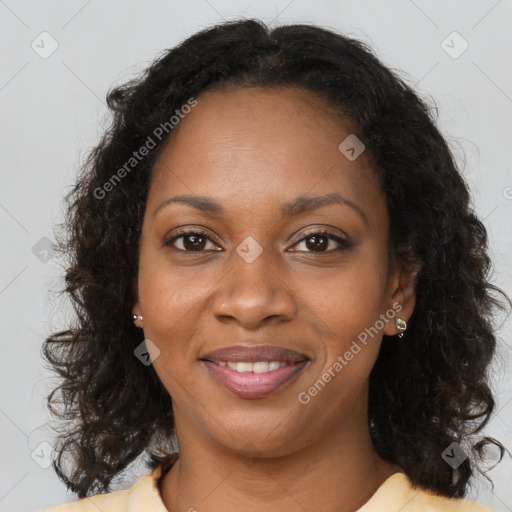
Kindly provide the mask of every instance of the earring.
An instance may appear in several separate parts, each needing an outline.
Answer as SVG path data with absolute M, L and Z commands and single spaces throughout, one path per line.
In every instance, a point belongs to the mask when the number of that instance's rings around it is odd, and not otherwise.
M 138 315 L 133 315 L 132 318 L 134 323 L 137 327 L 142 328 L 142 325 L 143 317 Z M 137 325 L 137 321 L 140 321 L 140 326 Z
M 405 320 L 401 318 L 397 317 L 395 319 L 395 325 L 398 330 L 401 331 L 398 335 L 398 338 L 403 338 L 404 334 L 403 333 L 407 328 L 407 324 Z

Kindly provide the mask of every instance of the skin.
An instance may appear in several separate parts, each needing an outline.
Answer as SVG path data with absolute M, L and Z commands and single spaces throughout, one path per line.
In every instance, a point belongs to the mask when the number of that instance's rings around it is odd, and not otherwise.
M 197 98 L 198 103 L 173 131 L 153 171 L 142 232 L 136 302 L 132 313 L 143 316 L 144 335 L 161 350 L 152 364 L 172 399 L 181 458 L 162 480 L 162 498 L 168 510 L 179 511 L 290 511 L 316 510 L 350 512 L 363 505 L 388 477 L 401 469 L 380 459 L 371 444 L 367 416 L 368 378 L 379 351 L 382 334 L 397 335 L 393 318 L 320 392 L 304 405 L 297 398 L 325 373 L 365 328 L 371 327 L 394 304 L 401 305 L 400 317 L 408 321 L 415 307 L 413 272 L 396 263 L 388 273 L 388 216 L 385 198 L 378 186 L 367 152 L 350 162 L 337 147 L 351 132 L 350 125 L 334 115 L 332 109 L 314 93 L 294 88 L 230 88 L 204 93 Z M 207 352 L 248 339 L 261 344 L 274 344 L 304 352 L 311 361 L 291 383 L 263 399 L 243 399 L 229 392 L 211 377 L 198 358 Z M 318 196 L 335 192 L 354 203 L 366 217 L 348 205 L 332 204 L 291 217 L 282 216 L 281 205 L 303 195 Z M 153 213 L 164 200 L 181 194 L 207 196 L 221 203 L 224 214 L 205 213 L 187 204 L 172 203 Z M 193 252 L 190 237 L 175 240 L 173 245 L 163 245 L 181 228 L 206 230 L 212 239 Z M 323 228 L 352 242 L 350 248 L 341 248 L 336 241 L 307 243 L 306 230 Z M 263 248 L 259 258 L 248 264 L 235 250 L 250 235 Z

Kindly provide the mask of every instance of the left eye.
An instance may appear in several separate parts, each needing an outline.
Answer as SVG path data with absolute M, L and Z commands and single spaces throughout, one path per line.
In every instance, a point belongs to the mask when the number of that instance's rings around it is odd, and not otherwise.
M 309 250 L 305 252 L 323 253 L 341 250 L 350 247 L 350 245 L 348 241 L 327 231 L 311 232 L 304 238 L 294 245 L 300 245 L 302 244 Z M 339 245 L 333 249 L 327 250 L 332 242 Z

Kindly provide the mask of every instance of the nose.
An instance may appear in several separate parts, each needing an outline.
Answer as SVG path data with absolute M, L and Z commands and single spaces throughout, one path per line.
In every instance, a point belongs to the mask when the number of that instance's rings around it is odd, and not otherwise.
M 265 250 L 256 260 L 248 263 L 235 252 L 231 258 L 229 270 L 226 276 L 218 283 L 219 287 L 213 301 L 213 313 L 218 320 L 225 323 L 229 322 L 236 323 L 248 329 L 254 329 L 265 323 L 292 321 L 297 311 L 297 301 L 293 292 L 284 280 L 283 273 L 272 267 L 270 257 L 264 256 Z

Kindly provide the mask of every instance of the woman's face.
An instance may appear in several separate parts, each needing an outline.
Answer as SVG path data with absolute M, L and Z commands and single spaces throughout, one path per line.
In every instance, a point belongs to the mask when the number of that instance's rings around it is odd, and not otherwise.
M 178 435 L 202 437 L 231 450 L 278 454 L 290 453 L 332 432 L 358 428 L 366 414 L 368 377 L 378 353 L 382 334 L 396 335 L 394 303 L 404 307 L 398 316 L 408 319 L 414 304 L 403 293 L 399 267 L 388 274 L 388 219 L 386 203 L 365 152 L 354 160 L 349 139 L 340 151 L 339 145 L 352 133 L 316 94 L 296 89 L 229 89 L 205 93 L 197 98 L 197 104 L 177 125 L 154 169 L 143 224 L 138 282 L 138 301 L 132 312 L 143 315 L 144 336 L 161 352 L 152 351 L 156 373 L 172 397 Z M 224 347 L 223 353 L 210 354 Z

